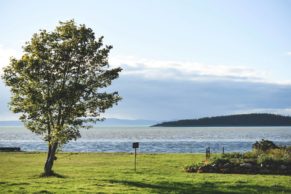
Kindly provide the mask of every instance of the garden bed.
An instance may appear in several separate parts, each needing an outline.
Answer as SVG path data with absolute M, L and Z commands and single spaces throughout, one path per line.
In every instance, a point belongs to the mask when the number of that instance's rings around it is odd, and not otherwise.
M 217 156 L 203 162 L 196 164 L 189 165 L 185 167 L 185 172 L 210 173 L 224 173 L 247 174 L 274 174 L 291 175 L 291 147 L 280 147 L 276 145 L 272 142 L 267 140 L 263 140 L 255 143 L 251 152 L 241 153 L 228 153 Z

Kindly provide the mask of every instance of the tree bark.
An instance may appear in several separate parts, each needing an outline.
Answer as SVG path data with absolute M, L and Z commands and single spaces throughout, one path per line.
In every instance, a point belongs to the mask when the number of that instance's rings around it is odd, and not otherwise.
M 44 175 L 46 176 L 50 176 L 54 174 L 52 170 L 53 165 L 56 158 L 55 156 L 58 145 L 58 143 L 53 143 L 53 145 L 49 145 L 48 153 L 46 162 L 44 168 Z

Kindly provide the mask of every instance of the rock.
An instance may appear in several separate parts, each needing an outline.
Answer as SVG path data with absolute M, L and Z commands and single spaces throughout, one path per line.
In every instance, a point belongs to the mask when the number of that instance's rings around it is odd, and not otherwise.
M 197 171 L 197 169 L 195 167 L 191 166 L 188 167 L 187 168 L 186 166 L 185 171 L 188 172 L 192 173 Z
M 231 173 L 233 171 L 231 169 L 227 168 L 223 168 L 219 170 L 223 173 Z
M 267 169 L 264 169 L 260 170 L 260 173 L 265 174 L 270 174 L 271 172 L 272 171 Z
M 237 166 L 233 168 L 233 172 L 236 173 L 243 173 L 243 169 L 242 171 L 241 168 L 238 166 Z
M 218 169 L 217 165 L 213 164 L 215 165 L 211 165 L 212 170 L 213 172 L 217 172 L 219 168 Z
M 206 166 L 202 166 L 198 168 L 197 172 L 200 173 L 211 173 L 215 172 L 215 168 L 210 165 L 204 165 Z
M 198 168 L 197 173 L 203 173 L 204 171 L 203 166 L 202 166 Z
M 284 165 L 280 165 L 280 169 L 282 170 L 286 170 L 287 168 L 288 167 Z
M 226 163 L 222 166 L 225 168 L 230 168 L 231 166 L 231 164 L 230 163 Z
M 239 165 L 242 167 L 251 168 L 253 165 L 250 163 L 243 163 Z

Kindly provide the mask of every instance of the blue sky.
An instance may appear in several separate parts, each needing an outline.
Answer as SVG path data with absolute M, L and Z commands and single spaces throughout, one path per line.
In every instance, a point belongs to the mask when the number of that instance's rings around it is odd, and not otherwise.
M 105 1 L 73 0 L 53 1 L 11 0 L 9 1 L 0 1 L 0 67 L 7 65 L 10 56 L 21 56 L 21 47 L 32 35 L 40 29 L 53 30 L 59 21 L 74 19 L 77 23 L 85 24 L 94 30 L 97 37 L 104 34 L 106 44 L 112 44 L 114 48 L 110 56 L 110 62 L 112 66 L 122 66 L 124 70 L 119 80 L 116 80 L 111 88 L 118 90 L 124 99 L 119 105 L 108 111 L 107 117 L 138 119 L 166 120 L 252 112 L 270 112 L 291 115 L 291 0 L 272 1 L 262 0 L 249 0 L 235 1 L 227 0 L 215 1 L 173 0 Z M 9 91 L 0 80 L 0 120 L 11 120 L 18 117 L 9 111 L 7 104 L 9 100 Z

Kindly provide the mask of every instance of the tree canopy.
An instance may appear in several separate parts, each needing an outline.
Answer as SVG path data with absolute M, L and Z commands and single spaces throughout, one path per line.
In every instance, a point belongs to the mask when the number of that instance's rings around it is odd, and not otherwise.
M 36 133 L 43 135 L 44 140 L 48 142 L 48 162 L 51 156 L 52 163 L 55 158 L 54 154 L 58 146 L 62 145 L 73 139 L 77 139 L 80 135 L 79 129 L 90 126 L 89 122 L 95 122 L 103 119 L 100 114 L 118 102 L 121 98 L 117 92 L 105 92 L 105 88 L 111 85 L 112 80 L 118 78 L 121 68 L 110 68 L 108 62 L 108 56 L 112 46 L 103 45 L 103 36 L 96 40 L 93 30 L 83 25 L 78 25 L 72 20 L 66 22 L 60 22 L 54 31 L 50 32 L 42 30 L 34 34 L 30 41 L 26 42 L 23 48 L 24 53 L 20 59 L 11 58 L 10 63 L 4 70 L 3 78 L 7 86 L 10 86 L 12 95 L 10 105 L 11 111 L 21 114 L 20 119 L 24 123 L 27 128 Z

